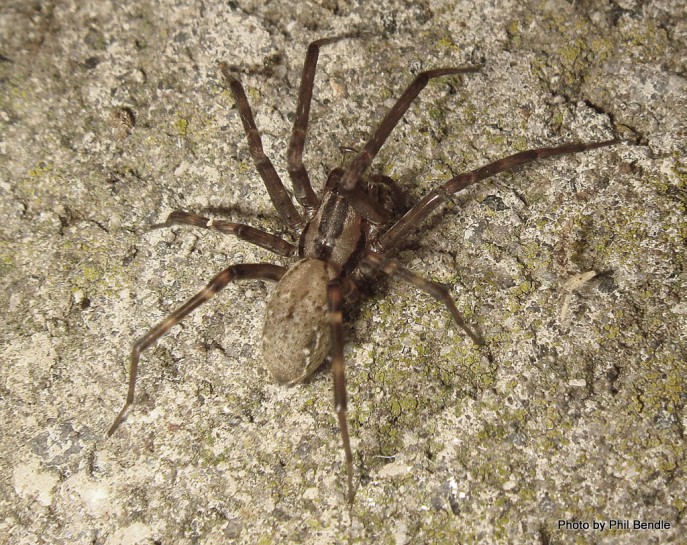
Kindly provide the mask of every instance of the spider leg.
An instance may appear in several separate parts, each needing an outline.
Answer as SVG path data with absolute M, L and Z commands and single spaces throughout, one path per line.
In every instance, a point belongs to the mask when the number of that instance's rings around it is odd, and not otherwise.
M 458 310 L 452 298 L 448 289 L 442 284 L 426 279 L 420 275 L 409 270 L 401 265 L 398 261 L 381 255 L 371 251 L 367 251 L 364 255 L 362 261 L 378 269 L 391 276 L 397 277 L 426 292 L 434 298 L 445 305 L 450 312 L 458 326 L 461 327 L 477 346 L 483 346 L 485 343 L 479 334 L 467 325 L 464 319 Z
M 479 71 L 480 67 L 476 66 L 464 66 L 455 68 L 444 68 L 427 71 L 418 74 L 384 118 L 364 148 L 353 160 L 344 174 L 341 184 L 344 191 L 351 191 L 358 183 L 391 132 L 411 105 L 414 100 L 431 79 L 447 75 L 471 73 Z M 354 201 L 350 203 L 357 209 Z
M 128 391 L 125 404 L 107 433 L 108 437 L 112 435 L 123 421 L 127 411 L 134 401 L 134 394 L 139 360 L 141 353 L 153 344 L 162 336 L 194 310 L 212 297 L 229 283 L 235 280 L 257 279 L 278 281 L 287 270 L 283 267 L 267 263 L 263 264 L 240 264 L 231 266 L 219 273 L 208 283 L 206 287 L 190 299 L 179 308 L 156 325 L 134 343 L 132 350 Z
M 497 174 L 537 160 L 560 155 L 583 152 L 619 143 L 619 140 L 614 139 L 595 143 L 568 143 L 560 146 L 539 148 L 525 151 L 508 156 L 466 173 L 460 174 L 429 193 L 416 204 L 381 236 L 371 245 L 376 252 L 386 252 L 394 247 L 405 238 L 409 231 L 415 228 L 432 212 L 441 204 L 445 202 L 455 193 L 477 182 L 488 178 Z
M 291 226 L 302 224 L 302 219 L 290 198 L 270 159 L 265 155 L 261 139 L 242 85 L 229 71 L 228 65 L 220 61 L 219 66 L 224 77 L 227 81 L 238 108 L 249 145 L 249 150 L 256 168 L 264 182 L 273 204 L 284 220 Z
M 292 181 L 295 196 L 298 202 L 305 208 L 307 217 L 311 217 L 314 209 L 318 206 L 319 200 L 313 190 L 307 171 L 303 165 L 302 158 L 305 142 L 313 91 L 315 73 L 320 47 L 334 42 L 341 38 L 326 38 L 312 42 L 308 47 L 302 73 L 295 120 L 287 150 L 287 169 Z
M 220 220 L 214 220 L 195 214 L 183 211 L 173 211 L 164 223 L 154 225 L 153 228 L 170 227 L 174 225 L 187 225 L 217 231 L 226 234 L 234 235 L 238 238 L 266 249 L 276 254 L 287 257 L 294 257 L 297 253 L 297 248 L 288 242 L 275 235 L 247 225 Z
M 344 346 L 342 307 L 343 298 L 355 291 L 355 287 L 351 281 L 345 278 L 340 278 L 330 281 L 327 288 L 328 304 L 328 312 L 332 342 L 331 348 L 332 364 L 331 368 L 334 387 L 334 401 L 345 454 L 348 486 L 348 497 L 349 503 L 353 502 L 355 492 L 353 486 L 353 459 L 346 415 L 347 411 L 347 396 L 345 375 Z M 347 293 L 342 293 L 342 288 L 347 289 Z

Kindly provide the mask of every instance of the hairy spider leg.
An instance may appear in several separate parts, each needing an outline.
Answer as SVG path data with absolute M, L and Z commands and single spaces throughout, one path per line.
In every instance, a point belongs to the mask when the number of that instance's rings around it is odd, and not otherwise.
M 305 144 L 314 85 L 314 80 L 320 47 L 338 41 L 340 37 L 333 37 L 318 40 L 311 43 L 308 47 L 302 73 L 294 124 L 287 150 L 287 169 L 291 179 L 296 199 L 304 208 L 308 219 L 312 217 L 314 209 L 319 205 L 319 200 L 312 188 L 309 176 L 303 164 L 302 159 Z
M 427 279 L 403 266 L 396 260 L 368 250 L 363 256 L 362 261 L 382 271 L 390 276 L 399 278 L 427 293 L 440 302 L 444 304 L 451 314 L 456 323 L 471 339 L 476 345 L 481 347 L 485 345 L 484 341 L 478 333 L 468 326 L 456 306 L 447 287 L 439 283 Z
M 165 222 L 161 224 L 154 225 L 153 228 L 170 227 L 174 225 L 187 225 L 216 231 L 226 234 L 233 235 L 240 239 L 266 249 L 276 254 L 287 257 L 293 257 L 297 255 L 297 248 L 288 242 L 277 236 L 257 228 L 244 224 L 235 223 L 227 221 L 210 219 L 199 215 L 183 211 L 175 211 L 170 214 Z
M 353 191 L 388 137 L 415 99 L 428 83 L 432 79 L 443 76 L 478 72 L 481 68 L 477 66 L 463 66 L 454 68 L 443 68 L 422 72 L 417 75 L 386 115 L 364 148 L 353 160 L 348 167 L 342 179 L 341 184 L 343 191 L 347 193 L 349 201 L 356 210 L 367 219 L 374 223 L 376 218 L 365 214 L 366 209 L 362 204 L 360 194 L 353 193 Z
M 228 83 L 238 109 L 249 145 L 249 150 L 255 166 L 259 173 L 266 187 L 272 202 L 278 212 L 288 225 L 294 227 L 302 224 L 303 220 L 300 214 L 294 205 L 272 163 L 264 152 L 260 135 L 254 120 L 250 106 L 241 83 L 229 71 L 228 65 L 220 61 L 219 66 L 224 77 Z
M 342 439 L 343 447 L 345 454 L 348 488 L 348 502 L 353 504 L 355 493 L 353 485 L 353 459 L 347 420 L 347 395 L 345 374 L 343 320 L 342 309 L 344 298 L 352 298 L 357 291 L 353 282 L 344 276 L 330 281 L 327 287 L 328 309 L 328 317 L 331 334 L 331 369 L 334 387 L 334 403 Z
M 232 265 L 215 276 L 201 291 L 191 298 L 179 308 L 156 325 L 134 343 L 132 350 L 128 391 L 125 404 L 107 433 L 108 437 L 112 435 L 123 421 L 129 407 L 133 404 L 139 359 L 142 352 L 152 345 L 162 336 L 194 310 L 207 301 L 231 282 L 237 280 L 267 280 L 278 281 L 286 271 L 285 267 L 264 263 L 258 264 L 242 264 Z
M 393 248 L 408 235 L 409 231 L 415 228 L 433 211 L 441 204 L 445 202 L 455 193 L 477 182 L 524 164 L 550 157 L 587 151 L 620 143 L 617 139 L 593 143 L 568 143 L 560 146 L 539 148 L 520 152 L 498 160 L 466 173 L 460 174 L 429 193 L 415 205 L 371 245 L 376 252 L 384 253 Z

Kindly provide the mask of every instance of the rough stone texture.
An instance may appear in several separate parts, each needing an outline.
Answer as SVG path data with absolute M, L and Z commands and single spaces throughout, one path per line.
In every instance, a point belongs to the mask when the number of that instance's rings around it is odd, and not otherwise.
M 686 26 L 684 1 L 620 2 L 337 2 L 144 0 L 136 2 L 5 0 L 0 8 L 0 173 L 2 304 L 0 375 L 0 533 L 11 544 L 364 543 L 679 543 L 684 534 L 687 319 L 685 255 L 687 236 Z M 397 282 L 381 282 L 350 316 L 346 351 L 358 494 L 352 508 L 344 504 L 345 474 L 328 373 L 322 370 L 306 384 L 289 389 L 271 383 L 257 350 L 268 284 L 251 282 L 231 286 L 143 356 L 135 406 L 124 425 L 108 440 L 104 435 L 125 398 L 130 343 L 230 263 L 281 260 L 237 240 L 188 228 L 148 230 L 175 209 L 223 208 L 224 215 L 278 232 L 284 231 L 250 160 L 237 111 L 217 72 L 218 59 L 233 65 L 244 83 L 268 152 L 286 181 L 284 157 L 306 45 L 316 37 L 356 34 L 322 50 L 305 161 L 320 189 L 330 168 L 341 162 L 340 146 L 359 147 L 413 75 L 423 69 L 477 62 L 485 65 L 477 75 L 432 81 L 393 133 L 374 165 L 397 179 L 413 200 L 454 174 L 529 147 L 621 136 L 627 143 L 585 154 L 544 161 L 495 178 L 463 193 L 398 255 L 411 269 L 450 285 L 459 307 L 486 337 L 494 362 L 466 341 L 441 305 Z M 608 530 L 612 520 L 666 521 L 670 530 Z M 559 521 L 606 522 L 604 530 L 559 529 Z M 590 271 L 600 273 L 584 283 L 575 276 Z

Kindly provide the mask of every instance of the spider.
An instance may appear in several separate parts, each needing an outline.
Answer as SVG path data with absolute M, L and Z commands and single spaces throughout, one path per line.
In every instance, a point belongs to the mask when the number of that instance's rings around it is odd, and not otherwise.
M 292 385 L 304 381 L 330 356 L 333 380 L 334 402 L 345 456 L 348 501 L 354 501 L 353 460 L 347 421 L 347 393 L 345 379 L 342 306 L 356 299 L 357 289 L 352 276 L 362 264 L 402 280 L 429 294 L 445 306 L 455 322 L 478 348 L 487 350 L 480 334 L 466 323 L 457 308 L 447 287 L 412 272 L 387 254 L 398 247 L 433 211 L 457 192 L 479 181 L 538 159 L 587 151 L 617 143 L 615 139 L 592 143 L 570 143 L 520 152 L 456 176 L 430 192 L 396 221 L 391 221 L 386 208 L 378 202 L 376 189 L 362 181 L 366 171 L 391 132 L 414 100 L 431 79 L 440 77 L 476 73 L 481 67 L 472 65 L 435 69 L 419 73 L 388 112 L 367 143 L 346 168 L 334 168 L 330 173 L 320 197 L 313 191 L 307 170 L 302 162 L 317 63 L 320 48 L 340 38 L 325 38 L 313 42 L 308 47 L 302 73 L 295 120 L 287 150 L 287 164 L 295 198 L 303 210 L 297 209 L 269 158 L 264 153 L 260 136 L 242 85 L 225 63 L 219 63 L 219 68 L 232 93 L 243 124 L 252 158 L 276 210 L 298 241 L 297 246 L 269 232 L 243 224 L 211 219 L 183 211 L 172 212 L 164 223 L 156 226 L 186 225 L 222 232 L 262 247 L 278 255 L 297 260 L 289 267 L 266 263 L 234 264 L 220 272 L 197 294 L 135 341 L 132 348 L 128 391 L 125 403 L 108 432 L 110 437 L 123 421 L 133 401 L 140 355 L 175 325 L 234 280 L 267 280 L 278 282 L 267 303 L 262 342 L 262 355 L 269 372 L 277 382 Z M 392 182 L 384 176 L 375 176 L 379 182 Z

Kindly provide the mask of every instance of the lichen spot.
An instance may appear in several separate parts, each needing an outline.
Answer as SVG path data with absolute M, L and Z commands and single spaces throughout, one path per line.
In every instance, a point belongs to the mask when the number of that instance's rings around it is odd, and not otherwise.
M 293 384 L 301 382 L 310 376 L 322 363 L 329 353 L 331 344 L 329 326 L 327 318 L 327 283 L 339 275 L 335 265 L 315 259 L 304 259 L 287 271 L 278 283 L 268 302 L 262 341 L 262 353 L 265 364 L 272 376 L 280 383 Z

